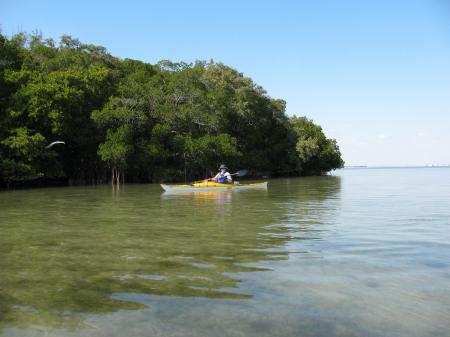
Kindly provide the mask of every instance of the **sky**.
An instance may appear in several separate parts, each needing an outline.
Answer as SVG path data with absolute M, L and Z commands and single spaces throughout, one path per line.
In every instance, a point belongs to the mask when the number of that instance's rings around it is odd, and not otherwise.
M 392 166 L 450 164 L 450 0 L 375 0 L 255 1 L 251 0 L 203 1 L 44 1 L 0 0 L 0 27 L 3 34 L 10 36 L 18 32 L 40 31 L 44 36 L 57 39 L 65 33 L 85 42 L 105 46 L 112 55 L 155 63 L 163 59 L 189 62 L 212 59 L 237 69 L 263 87 L 271 97 L 283 99 L 287 102 L 287 115 L 306 116 L 323 127 L 326 135 L 337 140 L 347 165 Z

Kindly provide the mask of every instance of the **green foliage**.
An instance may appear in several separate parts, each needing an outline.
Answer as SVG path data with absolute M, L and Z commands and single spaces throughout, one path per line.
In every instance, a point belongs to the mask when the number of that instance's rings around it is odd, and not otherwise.
M 40 148 L 44 143 L 44 137 L 39 133 L 31 135 L 29 134 L 29 130 L 23 127 L 16 129 L 12 131 L 12 135 L 1 141 L 1 144 L 6 146 L 9 149 L 11 154 L 18 156 L 30 161 L 39 156 L 40 152 Z
M 16 160 L 7 158 L 0 161 L 0 171 L 3 177 L 7 182 L 14 181 L 20 181 L 26 179 L 33 179 L 36 175 L 31 165 L 30 164 L 26 164 L 22 162 L 17 162 Z
M 45 139 L 40 133 L 30 134 L 30 130 L 24 127 L 20 127 L 11 131 L 10 135 L 0 142 L 6 158 L 1 158 L 0 163 L 0 171 L 1 175 L 5 181 L 17 181 L 33 179 L 44 176 L 44 172 L 46 172 L 46 176 L 52 178 L 59 177 L 62 175 L 61 168 L 55 157 L 54 153 L 44 149 Z
M 209 171 L 216 171 L 218 163 L 224 162 L 233 163 L 237 163 L 237 159 L 241 157 L 241 153 L 237 149 L 236 139 L 227 134 L 223 134 L 213 135 L 207 134 L 198 138 L 194 138 L 191 136 L 177 135 L 174 139 L 176 147 L 185 160 L 185 162 L 189 169 L 199 172 L 206 169 Z
M 295 147 L 299 162 L 301 171 L 305 174 L 321 174 L 329 171 L 333 169 L 343 167 L 344 162 L 341 158 L 341 154 L 338 145 L 334 139 L 328 139 L 323 132 L 321 127 L 315 124 L 310 120 L 305 117 L 295 117 L 290 118 L 290 124 L 297 140 Z
M 319 174 L 343 165 L 336 142 L 325 138 L 320 128 L 306 119 L 288 118 L 285 114 L 285 101 L 270 98 L 263 89 L 241 73 L 220 63 L 198 61 L 192 64 L 162 61 L 155 65 L 129 59 L 121 60 L 110 55 L 104 47 L 85 44 L 65 34 L 58 43 L 51 39 L 43 39 L 40 34 L 29 35 L 19 34 L 11 38 L 0 36 L 0 182 L 33 179 L 37 177 L 63 177 L 82 183 L 107 180 L 110 166 L 126 172 L 127 179 L 138 182 L 165 179 L 197 178 L 214 169 L 223 161 L 235 169 L 246 168 L 265 174 Z M 44 146 L 54 140 L 64 140 L 67 144 L 62 148 L 47 150 Z
M 129 129 L 127 125 L 123 125 L 114 131 L 108 130 L 105 142 L 99 145 L 98 153 L 103 161 L 107 162 L 109 166 L 113 166 L 124 167 L 126 164 L 126 158 L 130 151 L 130 147 L 128 144 L 127 138 L 129 137 Z

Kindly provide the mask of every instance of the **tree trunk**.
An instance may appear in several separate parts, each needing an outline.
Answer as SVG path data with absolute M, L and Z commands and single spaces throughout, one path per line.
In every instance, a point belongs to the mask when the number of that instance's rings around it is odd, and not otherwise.
M 111 184 L 114 185 L 115 177 L 115 169 L 114 165 L 111 169 Z
M 120 178 L 118 170 L 116 166 L 113 166 L 112 169 L 112 177 L 111 182 L 113 186 L 119 185 L 120 183 Z

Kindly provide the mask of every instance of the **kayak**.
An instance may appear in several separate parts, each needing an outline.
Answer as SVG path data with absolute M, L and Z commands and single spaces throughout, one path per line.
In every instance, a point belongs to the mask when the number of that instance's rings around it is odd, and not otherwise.
M 161 184 L 161 187 L 167 192 L 189 192 L 220 191 L 233 190 L 244 189 L 261 188 L 266 189 L 268 181 L 262 181 L 264 182 L 244 183 L 225 184 L 213 182 L 201 182 L 190 184 L 179 185 L 175 184 Z
M 266 189 L 268 181 L 262 181 L 264 182 L 244 183 L 225 184 L 213 182 L 201 182 L 197 183 L 180 185 L 174 184 L 161 184 L 161 187 L 167 192 L 191 192 L 214 191 L 220 191 L 233 190 L 244 189 L 261 188 Z

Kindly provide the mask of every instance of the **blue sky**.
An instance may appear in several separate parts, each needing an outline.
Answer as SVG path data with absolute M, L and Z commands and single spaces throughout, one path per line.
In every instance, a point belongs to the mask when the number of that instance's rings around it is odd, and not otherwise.
M 20 31 L 31 32 L 39 29 L 44 36 L 57 38 L 66 33 L 86 43 L 103 45 L 115 56 L 138 59 L 152 63 L 165 59 L 190 62 L 199 59 L 220 61 L 237 69 L 265 88 L 270 96 L 287 100 L 287 114 L 306 115 L 322 126 L 327 135 L 337 139 L 347 165 L 401 165 L 450 164 L 450 0 L 400 0 L 234 1 L 71 1 L 1 1 L 0 3 L 0 23 L 3 34 L 11 35 Z

